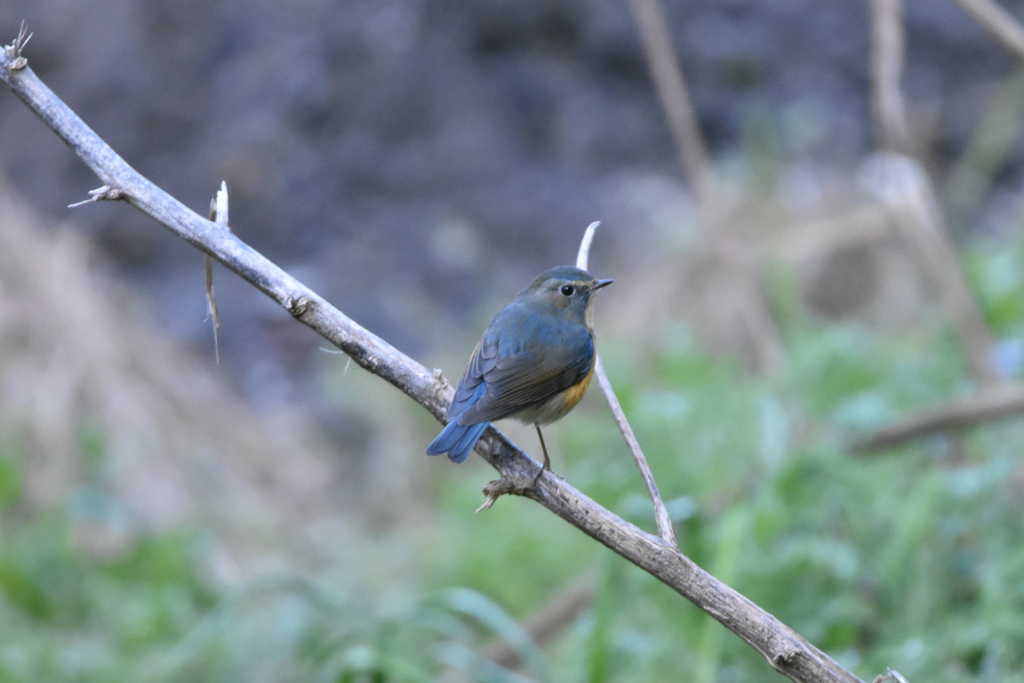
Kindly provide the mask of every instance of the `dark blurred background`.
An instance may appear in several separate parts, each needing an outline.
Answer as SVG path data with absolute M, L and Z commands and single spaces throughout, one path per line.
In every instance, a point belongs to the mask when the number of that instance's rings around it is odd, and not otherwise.
M 730 568 L 715 544 L 746 537 L 726 510 L 743 499 L 764 550 L 797 527 L 828 526 L 766 582 L 740 572 L 766 600 L 791 574 L 828 565 L 820 595 L 852 597 L 803 628 L 850 666 L 903 658 L 904 667 L 966 681 L 1002 658 L 990 643 L 1016 644 L 1005 632 L 919 651 L 915 627 L 949 623 L 915 611 L 905 631 L 886 631 L 885 608 L 857 611 L 885 592 L 892 564 L 928 545 L 928 533 L 904 535 L 879 571 L 850 569 L 892 520 L 835 532 L 854 513 L 820 514 L 829 501 L 809 502 L 787 522 L 762 520 L 762 485 L 791 501 L 794 474 L 777 469 L 828 455 L 828 473 L 848 472 L 841 439 L 977 387 L 937 306 L 934 285 L 865 181 L 878 142 L 870 104 L 868 5 L 807 0 L 664 2 L 667 22 L 728 211 L 720 227 L 729 244 L 711 243 L 650 78 L 637 27 L 626 0 L 298 0 L 5 0 L 0 8 L 0 42 L 12 41 L 23 19 L 34 34 L 25 54 L 41 79 L 137 170 L 203 216 L 222 179 L 229 187 L 231 227 L 239 237 L 399 349 L 454 380 L 488 318 L 542 269 L 573 261 L 586 224 L 602 220 L 590 259 L 593 274 L 617 279 L 598 301 L 598 331 L 614 378 L 667 469 L 664 484 L 696 559 Z M 79 680 L 81 671 L 219 680 L 250 669 L 262 638 L 283 652 L 263 681 L 373 669 L 342 644 L 353 638 L 375 652 L 430 651 L 420 630 L 386 648 L 360 628 L 417 623 L 425 590 L 471 586 L 478 621 L 495 602 L 519 618 L 548 603 L 560 586 L 596 585 L 552 655 L 553 680 L 660 680 L 676 666 L 671 638 L 642 646 L 629 635 L 667 628 L 630 615 L 601 632 L 615 599 L 600 590 L 632 575 L 542 515 L 513 502 L 466 522 L 486 473 L 420 456 L 437 426 L 389 387 L 322 350 L 327 343 L 219 266 L 215 281 L 223 326 L 218 367 L 206 308 L 202 254 L 122 203 L 67 208 L 101 183 L 14 95 L 0 95 L 0 316 L 0 497 L 12 538 L 49 538 L 34 525 L 56 516 L 52 553 L 25 539 L 25 552 L 0 559 L 0 594 L 54 629 L 38 638 L 9 630 L 30 661 L 17 679 Z M 912 151 L 932 180 L 950 237 L 993 335 L 996 375 L 1011 379 L 1021 370 L 1024 326 L 1018 263 L 1024 153 L 1019 66 L 952 0 L 905 3 L 906 63 L 903 81 Z M 323 624 L 291 602 L 274 602 L 272 625 L 219 639 L 210 614 L 276 571 L 383 598 L 330 613 L 357 616 L 329 644 L 296 635 Z M 556 431 L 556 470 L 633 521 L 650 521 L 598 401 L 592 397 Z M 702 642 L 703 680 L 738 680 L 766 668 L 702 632 L 704 622 L 688 613 L 675 625 Z M 970 443 L 924 445 L 905 476 L 874 471 L 893 486 L 908 486 L 938 461 L 972 461 Z M 41 654 L 90 628 L 119 634 L 66 666 Z M 186 597 L 155 599 L 117 581 L 147 571 Z M 421 666 L 492 680 L 448 650 Z M 983 589 L 946 590 L 980 566 L 950 569 L 935 589 L 969 602 Z M 71 589 L 51 595 L 29 579 L 51 570 Z M 646 678 L 606 662 L 610 652 L 624 662 L 644 658 Z M 146 617 L 102 621 L 121 600 Z M 974 546 L 953 533 L 950 568 Z M 93 572 L 112 581 L 107 593 L 80 582 Z M 733 311 L 754 309 L 763 318 L 737 326 Z M 497 532 L 509 534 L 508 546 L 480 550 Z M 752 460 L 760 474 L 725 481 Z M 528 521 L 494 520 L 504 506 Z M 604 448 L 615 465 L 583 456 Z M 135 658 L 125 638 L 157 660 Z M 572 557 L 538 559 L 551 546 Z M 752 431 L 728 436 L 733 418 Z M 829 545 L 848 532 L 852 549 Z M 509 428 L 530 450 L 532 435 Z M 672 453 L 693 449 L 690 466 Z M 1024 3 L 1003 3 L 1019 17 Z
M 687 202 L 681 169 L 644 62 L 638 33 L 626 2 L 301 1 L 297 3 L 225 2 L 7 0 L 4 27 L 12 36 L 23 17 L 34 31 L 32 67 L 76 112 L 138 170 L 202 214 L 221 179 L 230 187 L 232 225 L 245 241 L 304 280 L 351 316 L 418 358 L 440 338 L 430 315 L 458 325 L 487 296 L 503 298 L 549 264 L 571 262 L 582 229 L 593 219 L 605 221 L 593 267 L 613 274 L 650 268 L 652 245 L 685 240 L 685 217 L 664 218 Z M 771 146 L 780 165 L 775 182 L 793 204 L 812 203 L 830 174 L 850 175 L 874 144 L 868 97 L 868 14 L 862 3 L 773 2 L 666 3 L 672 33 L 711 154 L 725 163 L 745 146 Z M 14 98 L 0 100 L 0 159 L 13 187 L 51 220 L 71 218 L 99 243 L 119 272 L 142 285 L 167 333 L 209 351 L 210 337 L 197 275 L 201 259 L 193 250 L 120 205 L 66 209 L 97 184 L 90 172 Z M 950 0 L 907 6 L 908 62 L 904 82 L 918 138 L 939 178 L 966 145 L 983 111 L 981 95 L 1008 71 L 1012 60 Z M 294 366 L 314 342 L 274 324 L 275 316 L 248 294 L 236 295 L 224 276 L 224 359 L 243 380 L 244 391 L 257 403 L 296 390 Z M 999 175 L 1000 186 L 1016 187 L 1023 151 L 1018 139 Z M 256 368 L 254 357 L 289 369 Z

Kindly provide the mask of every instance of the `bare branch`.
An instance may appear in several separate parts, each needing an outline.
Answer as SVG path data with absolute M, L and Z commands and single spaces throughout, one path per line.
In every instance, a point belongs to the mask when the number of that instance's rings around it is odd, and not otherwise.
M 605 371 L 602 360 L 598 354 L 596 358 L 596 365 L 595 372 L 602 390 L 605 395 L 614 418 L 626 443 L 636 462 L 653 503 L 659 534 L 664 541 L 674 546 L 678 545 L 671 517 L 662 500 L 655 480 L 637 439 L 623 411 Z
M 653 503 L 659 534 L 662 539 L 674 546 L 678 545 L 671 518 L 662 500 L 652 473 L 640 446 L 619 402 L 601 361 L 599 354 L 595 354 L 595 373 L 617 425 L 640 471 Z M 576 265 L 583 270 L 588 270 L 589 252 L 594 234 L 600 222 L 595 221 L 588 226 L 580 245 Z
M 914 440 L 943 433 L 958 432 L 986 423 L 1024 414 L 1024 387 L 1008 386 L 989 391 L 968 399 L 951 403 L 945 406 L 927 411 L 880 430 L 870 436 L 851 445 L 852 450 L 866 452 L 879 451 L 897 447 Z
M 748 367 L 757 372 L 769 372 L 781 363 L 783 351 L 777 326 L 762 294 L 760 266 L 753 266 L 750 240 L 737 232 L 737 226 L 730 219 L 728 202 L 716 179 L 694 107 L 689 96 L 683 70 L 673 45 L 667 22 L 660 0 L 630 0 L 631 11 L 638 26 L 646 61 L 686 175 L 693 189 L 705 229 L 704 237 L 714 258 L 713 267 L 727 274 L 723 279 L 731 283 L 731 288 L 738 296 L 722 296 L 719 290 L 710 291 L 716 306 L 726 312 L 718 319 L 721 335 L 736 339 L 748 360 Z
M 1024 59 L 1024 29 L 1014 16 L 992 0 L 957 0 L 958 4 L 982 26 L 1000 45 L 1019 59 Z
M 232 270 L 345 352 L 352 360 L 409 395 L 440 420 L 454 392 L 447 382 L 353 321 L 232 234 L 193 212 L 135 171 L 69 109 L 24 65 L 14 70 L 15 59 L 6 49 L 0 59 L 0 76 L 16 95 L 67 143 L 105 183 L 121 190 L 125 200 Z M 501 473 L 503 486 L 529 485 L 510 491 L 530 498 L 655 577 L 691 601 L 754 647 L 775 669 L 795 681 L 827 681 L 852 683 L 860 680 L 771 615 L 693 563 L 675 547 L 616 516 L 547 471 L 531 486 L 539 465 L 491 426 L 477 445 L 477 452 Z
M 717 208 L 718 194 L 707 150 L 696 113 L 688 94 L 683 70 L 676 56 L 663 10 L 658 0 L 630 0 L 630 6 L 641 35 L 644 52 L 657 93 L 667 117 L 670 130 L 679 152 L 682 164 L 703 210 L 714 212 Z
M 901 0 L 871 0 L 871 70 L 872 82 L 871 97 L 876 129 L 880 145 L 884 149 L 905 153 L 910 151 L 910 139 L 901 84 L 904 65 L 905 39 Z

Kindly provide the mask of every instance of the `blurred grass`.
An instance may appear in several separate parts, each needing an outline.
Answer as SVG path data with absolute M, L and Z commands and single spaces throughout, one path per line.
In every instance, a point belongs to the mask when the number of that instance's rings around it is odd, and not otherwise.
M 45 515 L 29 515 L 20 507 L 22 453 L 0 449 L 0 681 L 465 681 L 759 681 L 775 676 L 755 652 L 686 601 L 530 502 L 505 497 L 490 512 L 474 514 L 487 473 L 479 464 L 456 468 L 432 459 L 427 475 L 434 506 L 419 523 L 373 526 L 324 541 L 324 556 L 304 570 L 271 565 L 232 585 L 209 573 L 215 542 L 202 527 L 140 532 L 137 541 L 110 555 L 89 554 L 76 539 L 90 520 L 82 511 L 87 484 Z M 961 438 L 937 437 L 870 458 L 844 452 L 847 440 L 908 413 L 973 390 L 953 337 L 939 317 L 925 315 L 916 327 L 882 333 L 854 325 L 827 325 L 805 318 L 785 273 L 774 273 L 771 291 L 787 347 L 786 366 L 774 377 L 748 378 L 734 362 L 710 359 L 682 325 L 668 325 L 642 348 L 618 346 L 612 334 L 603 335 L 601 353 L 673 513 L 684 552 L 868 680 L 891 665 L 912 681 L 1022 681 L 1024 666 L 1024 475 L 1018 459 L 1024 424 L 1016 420 L 989 426 Z M 653 531 L 655 525 L 639 477 L 595 391 L 578 411 L 551 430 L 556 468 L 568 481 L 626 518 Z M 963 256 L 968 275 L 995 333 L 1008 344 L 1024 332 L 1024 248 L 978 243 Z M 542 651 L 525 639 L 518 622 L 567 586 L 597 577 L 594 604 Z M 499 635 L 511 642 L 527 665 L 519 675 L 499 669 L 476 654 Z M 81 429 L 82 451 L 103 458 L 102 434 Z M 415 407 L 394 413 L 416 424 Z M 435 426 L 421 421 L 424 444 Z M 371 410 L 387 412 L 374 396 Z

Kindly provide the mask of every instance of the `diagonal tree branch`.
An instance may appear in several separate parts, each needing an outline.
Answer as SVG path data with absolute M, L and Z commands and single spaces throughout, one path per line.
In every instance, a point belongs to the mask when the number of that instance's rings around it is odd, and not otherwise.
M 630 0 L 631 11 L 640 31 L 643 49 L 657 94 L 665 113 L 671 134 L 678 150 L 683 167 L 695 191 L 703 211 L 714 215 L 718 212 L 719 192 L 696 112 L 690 100 L 682 67 L 676 57 L 666 19 L 659 0 Z
M 942 434 L 961 432 L 985 424 L 1018 416 L 1024 413 L 1024 387 L 1017 385 L 1007 385 L 985 391 L 975 396 L 958 401 L 911 416 L 878 431 L 851 444 L 851 450 L 862 452 L 874 452 L 898 447 L 915 440 Z
M 453 392 L 439 372 L 428 370 L 358 324 L 226 230 L 196 214 L 134 170 L 40 81 L 28 66 L 17 43 L 0 52 L 0 79 L 72 148 L 107 186 L 99 198 L 115 198 L 128 202 L 254 285 L 297 318 L 340 348 L 361 366 L 391 383 L 441 420 Z M 530 487 L 539 465 L 492 426 L 480 441 L 476 450 L 503 475 L 494 486 L 530 498 L 672 588 L 726 626 L 763 655 L 771 666 L 794 681 L 857 683 L 858 679 L 777 619 L 696 565 L 675 547 L 629 523 L 601 507 L 548 470 Z
M 993 0 L 957 0 L 958 4 L 982 26 L 1005 49 L 1020 59 L 1024 59 L 1024 28 L 1014 16 Z

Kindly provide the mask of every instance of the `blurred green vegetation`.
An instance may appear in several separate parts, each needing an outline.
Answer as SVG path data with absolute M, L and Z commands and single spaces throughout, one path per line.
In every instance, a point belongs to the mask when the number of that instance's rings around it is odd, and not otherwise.
M 455 469 L 439 458 L 431 469 L 434 514 L 418 528 L 353 532 L 337 542 L 319 569 L 265 571 L 259 579 L 228 586 L 208 575 L 212 541 L 202 528 L 146 534 L 112 557 L 90 557 L 74 539 L 98 491 L 77 491 L 62 507 L 36 517 L 20 511 L 20 458 L 0 449 L 0 681 L 462 681 L 745 681 L 777 678 L 753 650 L 685 600 L 529 501 L 506 497 L 487 513 L 473 514 L 489 474 L 478 463 Z M 882 455 L 853 455 L 843 448 L 850 439 L 914 411 L 974 391 L 954 338 L 938 314 L 927 315 L 912 329 L 882 331 L 810 321 L 801 314 L 792 282 L 776 271 L 770 288 L 787 347 L 786 365 L 775 377 L 746 377 L 735 363 L 708 358 L 683 326 L 669 326 L 641 352 L 602 335 L 604 361 L 675 518 L 682 548 L 692 558 L 869 681 L 889 665 L 912 681 L 1024 681 L 1024 473 L 1019 458 L 1024 422 L 1010 419 L 958 438 L 936 437 Z M 640 479 L 594 391 L 581 408 L 551 431 L 556 467 L 573 485 L 628 519 L 653 531 L 653 517 Z M 980 243 L 964 253 L 965 269 L 995 332 L 1011 350 L 1024 333 L 1024 248 Z M 561 591 L 581 581 L 595 582 L 594 603 L 541 650 L 529 642 L 517 622 Z M 506 672 L 479 656 L 483 646 L 499 635 L 512 643 L 526 664 L 519 673 Z M 84 450 L 102 459 L 102 439 L 83 429 Z M 435 426 L 423 417 L 424 444 Z

